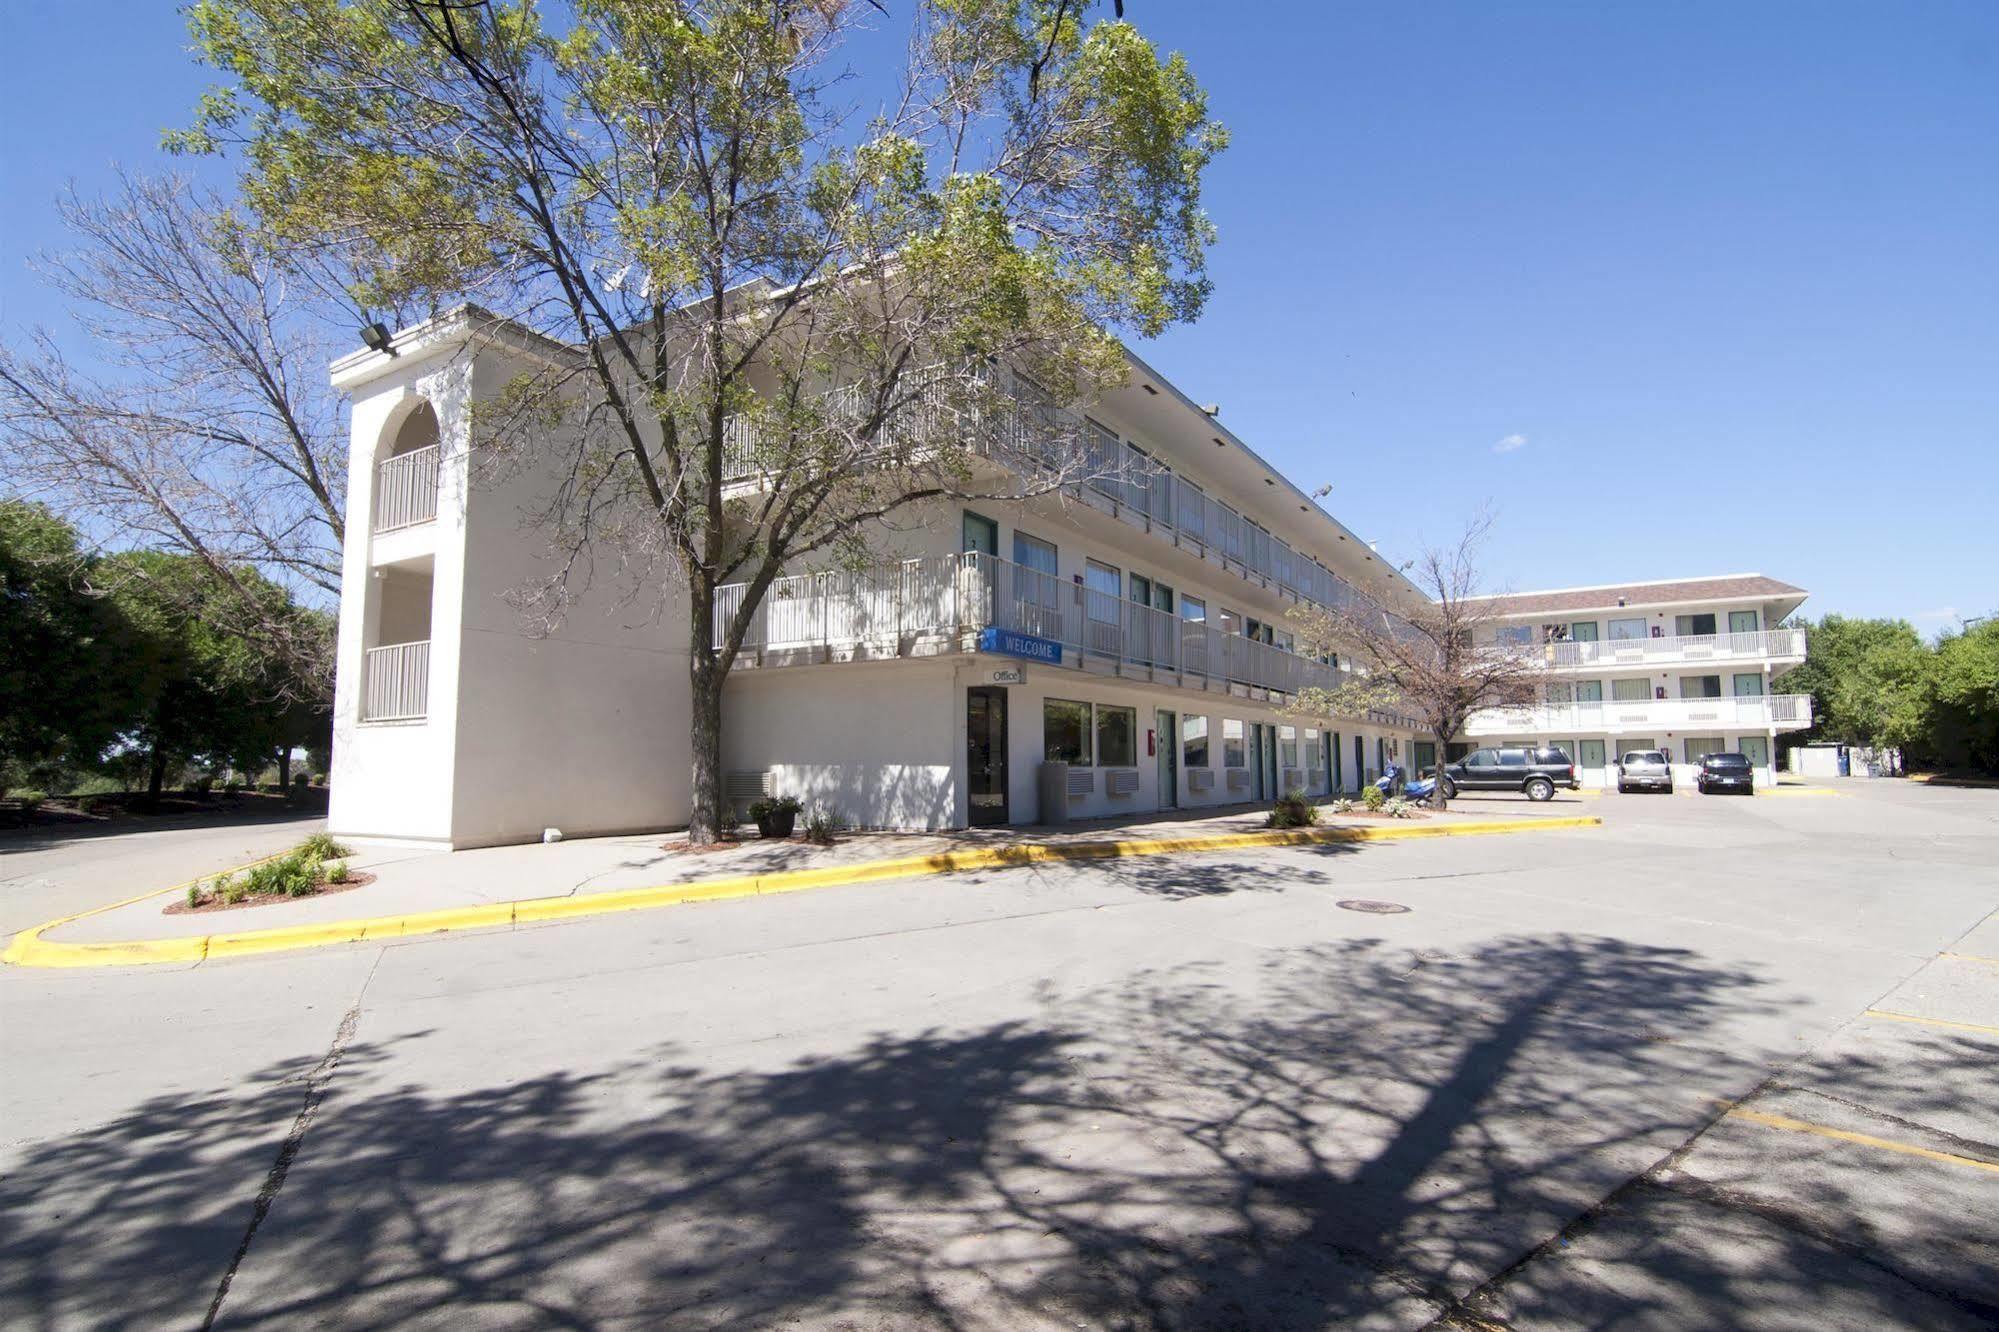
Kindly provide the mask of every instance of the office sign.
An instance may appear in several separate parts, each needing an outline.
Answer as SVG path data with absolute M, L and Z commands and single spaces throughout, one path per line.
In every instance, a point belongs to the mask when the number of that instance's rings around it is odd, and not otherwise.
M 994 685 L 1020 685 L 1025 683 L 1025 666 L 994 667 L 990 672 L 990 683 Z
M 978 641 L 978 649 L 983 652 L 1019 657 L 1029 660 L 1057 664 L 1061 662 L 1061 645 L 1054 641 L 998 627 L 988 627 L 981 631 Z

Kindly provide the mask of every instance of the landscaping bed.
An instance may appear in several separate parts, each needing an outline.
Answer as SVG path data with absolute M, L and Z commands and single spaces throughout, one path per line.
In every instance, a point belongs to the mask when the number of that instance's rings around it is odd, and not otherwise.
M 322 833 L 309 838 L 294 850 L 238 871 L 191 883 L 184 896 L 165 907 L 164 914 L 196 914 L 326 895 L 360 887 L 375 880 L 373 875 L 352 870 L 348 863 L 351 850 Z

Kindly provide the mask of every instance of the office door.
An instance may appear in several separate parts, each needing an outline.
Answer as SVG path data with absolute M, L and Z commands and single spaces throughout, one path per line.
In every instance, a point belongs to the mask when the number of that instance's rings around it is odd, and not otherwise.
M 975 686 L 967 689 L 967 768 L 968 816 L 971 826 L 1001 826 L 1009 822 L 1008 791 L 1006 688 L 998 686 Z
M 1160 809 L 1177 809 L 1178 722 L 1175 713 L 1163 709 L 1156 711 L 1154 734 L 1157 756 L 1158 796 Z

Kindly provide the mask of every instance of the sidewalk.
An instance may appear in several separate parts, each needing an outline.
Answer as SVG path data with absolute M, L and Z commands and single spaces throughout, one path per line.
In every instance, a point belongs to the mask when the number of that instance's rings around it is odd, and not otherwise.
M 38 928 L 41 939 L 52 945 L 168 944 L 209 938 L 218 945 L 201 956 L 222 954 L 224 937 L 279 931 L 325 931 L 333 943 L 340 927 L 367 924 L 366 938 L 458 928 L 484 928 L 686 900 L 785 891 L 857 881 L 1004 866 L 1075 854 L 1135 855 L 1223 849 L 1230 839 L 1264 836 L 1265 808 L 1258 804 L 1195 817 L 1171 814 L 1052 827 L 1011 827 L 935 833 L 844 833 L 830 846 L 749 838 L 718 849 L 691 849 L 682 835 L 657 833 L 454 852 L 359 849 L 350 867 L 377 876 L 373 882 L 349 890 L 225 911 L 165 914 L 185 891 L 165 886 L 150 894 Z M 1545 803 L 1477 801 L 1479 807 L 1408 819 L 1334 815 L 1322 807 L 1320 829 L 1295 831 L 1296 840 L 1387 839 L 1466 832 L 1531 830 L 1536 823 L 1598 822 L 1576 798 Z M 185 960 L 186 946 L 162 950 L 158 960 Z M 314 940 L 301 938 L 284 946 L 313 946 Z M 426 916 L 405 925 L 393 917 Z

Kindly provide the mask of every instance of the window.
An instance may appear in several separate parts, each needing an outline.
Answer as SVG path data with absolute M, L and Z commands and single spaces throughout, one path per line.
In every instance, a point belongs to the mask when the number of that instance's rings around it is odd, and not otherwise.
M 1752 633 L 1758 631 L 1758 611 L 1752 610 L 1729 611 L 1729 632 L 1734 633 Z
M 1199 598 L 1182 595 L 1180 602 L 1181 614 L 1183 619 L 1192 622 L 1204 622 L 1207 617 L 1207 610 L 1204 601 Z
M 1226 634 L 1236 634 L 1242 631 L 1242 618 L 1235 612 L 1222 606 L 1219 610 L 1219 629 Z
M 1306 728 L 1303 733 L 1303 764 L 1309 782 L 1316 782 L 1322 772 L 1322 756 L 1320 732 L 1314 728 Z
M 1722 697 L 1720 675 L 1702 675 L 1700 676 L 1682 676 L 1680 680 L 1680 697 L 1684 699 L 1708 699 Z
M 1412 746 L 1412 761 L 1416 774 L 1419 776 L 1435 768 L 1436 763 L 1436 747 L 1433 741 L 1413 741 Z
M 1098 705 L 1096 709 L 1095 727 L 1098 767 L 1130 767 L 1136 764 L 1136 712 L 1134 708 Z
M 1293 635 L 1286 631 L 1275 631 L 1274 636 L 1274 646 L 1288 653 L 1295 652 L 1295 641 Z
M 1675 633 L 1679 636 L 1713 636 L 1716 632 L 1716 616 L 1710 612 L 1701 614 L 1679 615 L 1675 617 Z
M 1575 698 L 1578 703 L 1599 703 L 1603 701 L 1603 685 L 1601 680 L 1575 681 Z
M 1057 699 L 1049 699 L 1044 702 L 1044 756 L 1047 761 L 1068 763 L 1079 766 L 1089 766 L 1091 762 L 1091 704 Z
M 1122 647 L 1117 629 L 1123 622 L 1121 573 L 1115 568 L 1092 560 L 1085 563 L 1085 600 L 1087 617 L 1092 623 L 1087 647 L 1091 650 L 1111 655 L 1120 655 Z
M 1626 740 L 1620 763 L 1629 760 L 1636 756 L 1642 756 L 1655 750 L 1655 746 L 1650 738 Z
M 1278 728 L 1278 740 L 1280 767 L 1288 769 L 1297 769 L 1299 753 L 1297 727 L 1289 725 L 1282 725 Z
M 1057 572 L 1057 551 L 1056 546 L 1015 530 L 1013 536 L 1014 596 L 1021 629 L 1043 637 L 1060 638 L 1062 631 L 1062 585 Z
M 1564 705 L 1574 702 L 1574 687 L 1572 683 L 1564 682 L 1549 683 L 1546 687 L 1546 702 L 1552 705 Z
M 1647 638 L 1648 634 L 1647 621 L 1642 617 L 1615 619 L 1608 621 L 1608 638 L 1612 641 L 1618 641 Z
M 963 516 L 962 547 L 964 551 L 997 556 L 999 527 L 995 521 L 967 510 Z
M 1763 694 L 1763 677 L 1759 672 L 1736 673 L 1732 679 L 1734 697 L 1757 697 Z
M 1058 573 L 1057 546 L 1016 530 L 1013 535 L 1013 560 L 1017 564 L 1036 573 L 1053 576 Z
M 1480 749 L 1470 754 L 1465 760 L 1465 766 L 1472 768 L 1490 768 L 1498 766 L 1498 758 L 1497 751 L 1486 749 Z
M 1500 750 L 1498 757 L 1500 767 L 1527 767 L 1529 758 L 1528 753 L 1523 750 Z
M 1085 586 L 1091 592 L 1113 600 L 1121 599 L 1121 577 L 1119 569 L 1088 559 L 1085 570 Z
M 1534 630 L 1532 625 L 1501 625 L 1495 629 L 1495 641 L 1502 645 L 1513 646 L 1530 646 L 1534 641 Z
M 1714 753 L 1727 752 L 1728 747 L 1722 737 L 1688 737 L 1683 742 L 1685 761 L 1690 764 L 1698 764 L 1707 754 Z
M 1222 725 L 1223 752 L 1224 766 L 1230 768 L 1242 768 L 1246 766 L 1243 723 L 1240 719 L 1224 719 Z
M 1642 677 L 1616 679 L 1612 681 L 1612 700 L 1619 702 L 1644 701 L 1651 699 L 1651 690 L 1648 679 Z
M 1182 756 L 1183 766 L 1189 768 L 1204 768 L 1209 766 L 1208 718 L 1204 716 L 1188 715 L 1182 718 Z
M 1570 636 L 1572 641 L 1583 642 L 1598 642 L 1598 623 L 1595 621 L 1573 622 L 1570 627 Z

